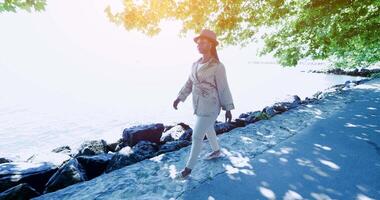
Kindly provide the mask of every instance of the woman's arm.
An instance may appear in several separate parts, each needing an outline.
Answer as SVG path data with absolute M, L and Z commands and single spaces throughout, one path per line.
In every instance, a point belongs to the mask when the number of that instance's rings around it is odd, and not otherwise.
M 231 110 L 235 108 L 230 90 L 227 79 L 226 72 L 224 65 L 221 63 L 220 63 L 216 70 L 215 75 L 215 80 L 221 105 L 222 106 L 222 110 L 228 111 Z
M 192 81 L 190 77 L 191 76 L 190 74 L 186 82 L 179 92 L 177 97 L 180 101 L 184 102 L 189 94 L 192 92 L 192 85 L 193 85 Z

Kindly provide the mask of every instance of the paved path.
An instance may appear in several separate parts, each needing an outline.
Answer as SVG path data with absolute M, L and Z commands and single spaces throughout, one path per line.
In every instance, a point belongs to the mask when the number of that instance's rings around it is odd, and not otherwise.
M 251 173 L 222 173 L 190 190 L 185 191 L 178 199 L 213 199 L 220 200 L 229 199 L 234 200 L 245 199 L 346 199 L 366 200 L 371 199 L 380 199 L 380 82 L 378 78 L 362 85 L 360 85 L 349 91 L 348 95 L 352 98 L 347 107 L 326 119 L 322 119 L 298 133 L 294 136 L 280 143 L 249 161 L 251 168 Z

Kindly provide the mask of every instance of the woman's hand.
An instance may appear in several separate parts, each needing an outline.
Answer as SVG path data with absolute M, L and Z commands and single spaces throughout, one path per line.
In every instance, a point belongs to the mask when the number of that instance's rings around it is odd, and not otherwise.
M 227 112 L 226 110 L 225 117 L 225 122 L 227 122 L 227 119 L 229 123 L 231 123 L 232 117 L 231 111 L 229 109 Z
M 173 102 L 173 106 L 175 110 L 177 110 L 177 106 L 180 101 L 180 99 L 178 98 Z

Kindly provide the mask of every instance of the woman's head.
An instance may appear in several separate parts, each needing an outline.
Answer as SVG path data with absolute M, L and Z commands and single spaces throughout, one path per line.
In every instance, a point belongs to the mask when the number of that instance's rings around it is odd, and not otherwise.
M 205 54 L 210 54 L 219 61 L 218 55 L 217 53 L 216 46 L 217 44 L 211 40 L 206 37 L 200 37 L 196 40 L 198 52 L 204 55 Z
M 194 40 L 197 44 L 198 51 L 202 54 L 210 54 L 219 61 L 218 54 L 217 56 L 216 46 L 220 43 L 217 41 L 216 34 L 216 33 L 212 31 L 207 29 L 203 29 L 200 34 L 196 37 L 195 36 Z

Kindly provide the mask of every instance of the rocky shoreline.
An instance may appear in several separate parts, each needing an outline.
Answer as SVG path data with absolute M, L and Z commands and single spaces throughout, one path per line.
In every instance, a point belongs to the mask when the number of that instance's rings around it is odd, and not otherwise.
M 338 68 L 333 68 L 335 69 L 321 70 L 310 70 L 306 72 L 313 73 L 323 73 L 339 75 L 359 76 L 362 77 L 380 77 L 380 70 L 379 68 L 375 69 L 364 69 L 366 68 L 350 70 L 345 70 Z
M 192 128 L 184 123 L 165 125 L 161 123 L 156 123 L 125 128 L 120 139 L 116 142 L 107 144 L 104 140 L 85 141 L 77 150 L 73 150 L 68 146 L 64 146 L 53 149 L 50 154 L 42 155 L 34 155 L 24 162 L 14 162 L 5 158 L 0 158 L 0 199 L 28 199 L 61 189 L 74 184 L 92 179 L 104 173 L 108 173 L 115 170 L 168 152 L 175 151 L 187 146 L 191 145 L 191 140 Z M 265 120 L 294 108 L 314 102 L 324 98 L 325 94 L 330 92 L 344 90 L 367 81 L 371 79 L 364 79 L 359 81 L 347 81 L 346 83 L 333 86 L 322 92 L 317 92 L 310 98 L 306 97 L 303 101 L 296 94 L 285 101 L 275 103 L 271 106 L 267 106 L 260 111 L 249 112 L 240 114 L 238 118 L 234 119 L 231 123 L 215 122 L 215 129 L 218 134 L 223 134 L 237 127 L 243 127 L 247 125 L 261 120 Z

